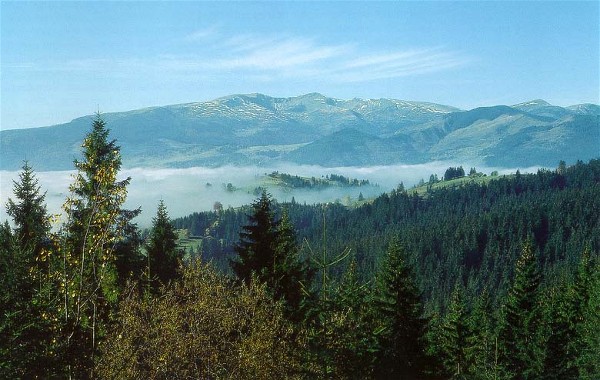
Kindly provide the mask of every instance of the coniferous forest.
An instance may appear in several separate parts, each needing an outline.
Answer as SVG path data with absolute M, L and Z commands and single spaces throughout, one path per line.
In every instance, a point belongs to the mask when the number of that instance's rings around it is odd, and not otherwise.
M 0 227 L 0 378 L 204 379 L 600 379 L 600 159 L 568 166 L 561 162 L 556 169 L 493 178 L 486 182 L 464 181 L 457 185 L 429 186 L 424 194 L 402 187 L 359 205 L 279 203 L 264 190 L 250 206 L 197 213 L 171 221 L 166 203 L 159 202 L 150 230 L 141 232 L 133 220 L 141 211 L 124 209 L 129 180 L 120 178 L 121 152 L 100 115 L 85 138 L 60 221 L 49 215 L 34 169 L 25 162 L 6 208 L 13 221 Z M 198 248 L 185 250 L 177 241 L 180 229 L 199 242 Z M 447 172 L 448 179 L 465 176 L 462 167 Z

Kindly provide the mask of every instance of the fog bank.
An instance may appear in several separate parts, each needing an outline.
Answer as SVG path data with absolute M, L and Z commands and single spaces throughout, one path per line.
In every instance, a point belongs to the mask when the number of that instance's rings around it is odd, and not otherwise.
M 346 167 L 330 168 L 306 165 L 276 165 L 269 167 L 246 166 L 242 167 L 227 166 L 216 168 L 197 167 L 182 169 L 162 169 L 138 168 L 121 170 L 120 179 L 131 177 L 131 183 L 128 189 L 128 199 L 125 206 L 130 209 L 142 207 L 142 214 L 135 220 L 140 227 L 148 227 L 155 213 L 158 202 L 163 199 L 172 218 L 188 215 L 193 212 L 211 210 L 215 202 L 219 202 L 225 207 L 237 207 L 252 202 L 256 197 L 253 190 L 259 186 L 264 186 L 263 176 L 275 171 L 303 177 L 313 177 L 320 178 L 332 174 L 342 175 L 346 177 L 369 180 L 372 186 L 354 187 L 331 187 L 323 190 L 295 189 L 284 189 L 277 187 L 268 187 L 268 191 L 280 202 L 289 202 L 294 198 L 296 202 L 310 204 L 314 203 L 339 201 L 343 203 L 356 200 L 361 193 L 366 197 L 372 197 L 397 187 L 401 182 L 408 188 L 418 183 L 421 178 L 428 182 L 430 174 L 437 174 L 440 179 L 448 167 L 462 165 L 468 173 L 470 166 L 446 162 L 434 162 L 420 165 L 400 165 L 365 167 Z M 68 187 L 72 180 L 73 171 L 55 171 L 51 172 L 35 172 L 42 190 L 46 192 L 46 200 L 49 213 L 58 214 L 68 194 Z M 0 222 L 8 219 L 5 207 L 8 197 L 13 197 L 13 180 L 18 180 L 19 172 L 7 171 L 0 171 Z M 514 173 L 516 169 L 476 167 L 478 171 L 488 174 L 495 170 L 502 174 Z M 538 171 L 537 168 L 521 168 L 522 173 Z M 227 191 L 227 183 L 231 185 L 235 191 Z

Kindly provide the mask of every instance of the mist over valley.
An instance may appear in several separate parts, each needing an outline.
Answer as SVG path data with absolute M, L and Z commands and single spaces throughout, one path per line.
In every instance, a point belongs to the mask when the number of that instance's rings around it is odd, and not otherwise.
M 451 162 L 433 162 L 428 164 L 376 166 L 368 167 L 328 167 L 290 164 L 271 167 L 245 166 L 226 166 L 217 168 L 199 167 L 180 169 L 135 168 L 122 170 L 118 178 L 131 177 L 126 205 L 130 209 L 141 207 L 143 212 L 134 220 L 143 228 L 149 227 L 152 219 L 155 215 L 158 202 L 162 199 L 168 207 L 169 215 L 174 218 L 185 216 L 193 212 L 212 210 L 215 202 L 220 202 L 225 208 L 242 206 L 250 203 L 257 198 L 257 189 L 263 187 L 279 202 L 291 202 L 293 198 L 296 202 L 310 204 L 316 203 L 339 202 L 346 205 L 351 205 L 356 202 L 361 194 L 365 198 L 372 198 L 396 188 L 402 182 L 407 189 L 417 184 L 422 179 L 426 182 L 431 174 L 435 174 L 441 179 L 447 167 L 459 165 Z M 320 179 L 332 174 L 341 175 L 352 179 L 369 180 L 369 185 L 344 187 L 333 185 L 323 189 L 291 188 L 274 184 L 268 180 L 268 174 L 276 171 L 309 179 L 313 177 Z M 46 200 L 49 213 L 58 214 L 69 193 L 68 186 L 73 180 L 74 171 L 35 171 L 42 190 L 46 192 Z M 0 171 L 0 203 L 0 220 L 10 220 L 6 214 L 5 206 L 9 197 L 13 199 L 13 181 L 18 179 L 19 171 Z M 517 169 L 477 167 L 478 171 L 489 175 L 493 170 L 502 174 L 514 173 Z M 538 167 L 520 168 L 520 172 L 535 172 Z M 227 184 L 231 185 L 228 191 Z
M 401 182 L 408 188 L 435 173 L 441 178 L 446 168 L 453 166 L 475 167 L 486 175 L 493 171 L 508 173 L 529 168 L 556 167 L 560 159 L 570 163 L 600 156 L 600 106 L 591 104 L 560 107 L 538 100 L 507 106 L 484 107 L 466 111 L 439 104 L 391 99 L 360 99 L 342 100 L 313 93 L 289 98 L 278 98 L 260 94 L 232 95 L 210 101 L 148 108 L 126 112 L 102 114 L 112 137 L 121 148 L 123 160 L 122 178 L 131 177 L 127 207 L 142 207 L 143 212 L 136 220 L 142 226 L 148 226 L 159 199 L 164 200 L 173 218 L 197 211 L 211 210 L 216 201 L 227 207 L 238 207 L 255 200 L 259 188 L 264 187 L 280 202 L 296 201 L 301 203 L 336 202 L 351 206 L 359 197 L 370 198 L 396 188 Z M 44 189 L 50 212 L 57 213 L 68 194 L 73 159 L 80 157 L 82 140 L 94 116 L 85 116 L 64 124 L 40 128 L 0 131 L 2 182 L 2 219 L 6 218 L 4 205 L 12 192 L 12 183 L 25 159 L 34 168 Z M 294 188 L 267 181 L 265 177 L 274 171 L 307 178 L 325 179 L 331 173 L 369 182 L 369 186 Z

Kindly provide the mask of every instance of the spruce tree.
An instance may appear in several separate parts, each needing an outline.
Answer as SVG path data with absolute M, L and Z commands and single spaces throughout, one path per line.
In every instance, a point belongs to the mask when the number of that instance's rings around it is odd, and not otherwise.
M 97 115 L 92 124 L 92 128 L 83 141 L 83 159 L 74 161 L 77 172 L 69 189 L 71 194 L 64 205 L 67 220 L 62 234 L 59 263 L 56 275 L 59 279 L 58 289 L 61 301 L 57 317 L 63 324 L 60 331 L 59 343 L 65 365 L 66 376 L 84 378 L 90 375 L 90 370 L 99 342 L 105 334 L 108 326 L 115 315 L 119 293 L 119 286 L 116 250 L 117 245 L 126 239 L 131 219 L 139 213 L 139 209 L 131 211 L 122 208 L 127 196 L 127 189 L 130 179 L 118 180 L 117 176 L 121 167 L 120 149 L 114 140 L 109 140 L 109 131 L 101 117 Z
M 325 299 L 321 297 L 315 317 L 311 322 L 310 341 L 313 346 L 311 353 L 316 354 L 314 358 L 320 368 L 321 376 L 326 378 L 349 379 L 370 378 L 373 374 L 373 353 L 377 348 L 377 340 L 374 331 L 375 325 L 372 311 L 369 304 L 370 290 L 368 285 L 361 282 L 358 277 L 356 260 L 352 260 L 339 282 L 331 290 L 331 297 Z
M 464 296 L 464 291 L 461 283 L 457 282 L 451 297 L 447 312 L 443 322 L 441 333 L 440 342 L 445 370 L 450 379 L 464 378 L 468 365 L 466 352 L 468 335 L 467 314 Z
M 556 286 L 548 290 L 548 294 L 544 297 L 544 318 L 548 331 L 549 335 L 545 343 L 545 356 L 542 374 L 543 379 L 549 380 L 574 379 L 578 378 L 577 373 L 577 368 L 574 366 L 575 352 L 573 345 L 575 337 L 575 325 L 571 319 L 573 315 L 570 306 L 569 298 L 573 297 L 572 290 L 562 282 Z
M 0 378 L 17 378 L 22 376 L 22 367 L 19 361 L 19 356 L 25 354 L 18 348 L 18 344 L 13 344 L 14 341 L 19 339 L 22 325 L 20 318 L 18 286 L 20 278 L 24 275 L 22 268 L 15 264 L 14 259 L 16 248 L 15 240 L 12 234 L 11 228 L 7 220 L 0 227 L 0 310 L 3 310 L 0 314 Z
M 240 236 L 240 242 L 235 246 L 235 250 L 238 254 L 238 259 L 230 262 L 232 269 L 240 280 L 249 283 L 253 277 L 266 284 L 267 289 L 276 300 L 284 300 L 287 316 L 293 320 L 298 321 L 302 318 L 301 304 L 305 294 L 310 287 L 312 272 L 307 263 L 300 261 L 294 228 L 285 210 L 281 220 L 277 220 L 270 196 L 264 190 L 261 197 L 253 203 L 253 214 L 248 216 L 250 224 L 244 226 Z
M 168 215 L 167 209 L 162 199 L 159 203 L 156 216 L 152 219 L 153 225 L 145 247 L 147 258 L 147 278 L 149 283 L 155 290 L 162 284 L 168 284 L 169 281 L 176 278 L 180 261 L 183 259 L 183 251 L 177 247 L 177 236 Z
M 540 364 L 540 354 L 541 350 L 538 333 L 538 325 L 540 317 L 539 300 L 539 287 L 541 279 L 534 250 L 531 241 L 527 240 L 523 245 L 522 252 L 516 264 L 514 279 L 506 301 L 503 324 L 500 333 L 500 338 L 502 345 L 502 364 L 513 379 L 529 379 L 534 378 L 538 375 Z
M 247 283 L 251 281 L 253 273 L 263 282 L 269 279 L 270 268 L 273 268 L 274 258 L 278 256 L 276 252 L 277 238 L 277 224 L 272 207 L 272 201 L 268 193 L 264 190 L 259 199 L 252 204 L 253 213 L 247 216 L 250 223 L 244 226 L 242 232 L 240 232 L 240 242 L 233 248 L 238 255 L 237 259 L 230 262 L 231 267 L 239 279 Z
M 579 378 L 586 379 L 600 378 L 600 332 L 600 264 L 591 257 L 590 249 L 586 248 L 581 258 L 571 298 L 572 306 L 571 322 L 575 331 L 574 338 L 569 346 L 569 350 L 575 358 L 571 365 L 578 373 Z
M 301 260 L 296 237 L 296 233 L 288 214 L 287 210 L 284 210 L 281 219 L 278 223 L 276 240 L 275 255 L 273 258 L 273 272 L 270 276 L 272 279 L 271 284 L 267 283 L 271 287 L 275 300 L 284 300 L 286 315 L 292 320 L 299 323 L 304 317 L 305 308 L 304 301 L 309 295 L 312 279 L 314 274 L 308 262 Z
M 495 321 L 493 315 L 491 299 L 487 288 L 484 288 L 480 295 L 476 298 L 471 312 L 468 317 L 468 324 L 467 345 L 465 349 L 469 366 L 467 373 L 471 376 L 480 379 L 494 379 L 498 378 L 498 340 L 495 331 Z
M 32 169 L 26 161 L 22 167 L 22 172 L 19 174 L 20 182 L 13 181 L 13 191 L 16 201 L 9 199 L 6 206 L 7 213 L 11 216 L 16 227 L 15 234 L 21 253 L 28 256 L 27 260 L 30 264 L 34 262 L 36 257 L 40 252 L 50 230 L 50 225 L 45 202 L 45 193 L 42 193 L 36 177 Z
M 424 344 L 424 337 L 426 326 L 426 321 L 422 316 L 422 309 L 419 291 L 416 285 L 414 275 L 406 260 L 404 250 L 398 242 L 394 241 L 390 245 L 382 267 L 380 271 L 374 297 L 374 307 L 380 322 L 379 332 L 380 346 L 377 356 L 376 375 L 381 378 L 411 379 L 424 377 L 424 372 L 427 361 Z
M 52 373 L 52 359 L 47 353 L 51 338 L 48 317 L 50 304 L 45 296 L 49 284 L 47 280 L 47 256 L 49 245 L 50 224 L 45 202 L 45 194 L 41 190 L 32 168 L 25 162 L 19 175 L 19 181 L 13 181 L 13 189 L 15 200 L 9 199 L 6 206 L 8 214 L 12 217 L 15 228 L 14 235 L 10 233 L 10 229 L 6 223 L 1 238 L 2 244 L 0 277 L 3 277 L 1 289 L 3 301 L 0 310 L 4 311 L 0 317 L 0 339 L 5 346 L 0 351 L 7 349 L 6 354 L 14 371 L 10 376 L 0 373 L 0 377 L 15 377 L 24 378 L 47 377 Z

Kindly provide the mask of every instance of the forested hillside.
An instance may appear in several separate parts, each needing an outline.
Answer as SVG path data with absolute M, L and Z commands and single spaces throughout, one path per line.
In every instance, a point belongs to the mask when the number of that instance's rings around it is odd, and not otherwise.
M 351 209 L 335 203 L 322 205 L 280 204 L 277 209 L 287 211 L 303 244 L 304 255 L 317 255 L 324 250 L 333 254 L 349 249 L 356 258 L 361 278 L 370 280 L 391 240 L 397 238 L 401 241 L 418 273 L 426 296 L 432 299 L 439 299 L 450 292 L 457 280 L 463 281 L 475 292 L 487 287 L 495 296 L 503 293 L 512 274 L 514 264 L 525 241 L 531 239 L 545 273 L 552 276 L 561 271 L 572 272 L 585 248 L 597 251 L 600 246 L 600 160 L 592 160 L 588 164 L 580 163 L 567 168 L 563 166 L 554 171 L 540 170 L 537 174 L 496 177 L 481 184 L 467 180 L 459 186 L 430 188 L 423 197 L 401 187 L 357 208 Z M 191 214 L 187 217 L 174 220 L 175 228 L 184 229 L 201 241 L 203 259 L 222 264 L 222 269 L 227 270 L 227 261 L 233 253 L 232 247 L 239 238 L 240 227 L 247 223 L 246 214 L 250 212 L 249 207 Z
M 373 287 L 382 268 L 385 253 L 393 242 L 400 242 L 409 263 L 414 268 L 426 315 L 430 319 L 431 347 L 443 347 L 438 329 L 443 329 L 460 305 L 463 320 L 454 322 L 467 323 L 484 301 L 490 325 L 487 333 L 498 344 L 503 323 L 507 323 L 508 304 L 519 274 L 519 262 L 527 252 L 535 273 L 535 292 L 521 297 L 537 299 L 536 318 L 550 318 L 555 313 L 565 313 L 553 307 L 565 307 L 565 291 L 572 292 L 584 264 L 596 256 L 600 246 L 600 160 L 593 160 L 586 164 L 580 162 L 570 168 L 562 164 L 554 171 L 541 170 L 536 174 L 498 177 L 482 183 L 467 180 L 460 186 L 431 186 L 425 195 L 399 188 L 355 209 L 349 209 L 339 204 L 303 205 L 292 203 L 278 205 L 278 210 L 285 210 L 295 227 L 302 244 L 302 255 L 318 267 L 324 256 L 335 258 L 345 252 L 345 259 L 328 268 L 328 275 L 340 281 L 350 268 L 366 287 Z M 202 257 L 215 263 L 227 272 L 229 259 L 236 256 L 231 246 L 238 240 L 241 227 L 247 223 L 246 214 L 251 213 L 250 208 L 193 214 L 175 221 L 176 227 L 187 229 L 201 241 Z M 552 320 L 546 319 L 535 332 L 541 341 L 552 338 Z M 542 371 L 541 362 L 544 350 L 540 345 L 536 358 L 529 358 L 537 367 L 531 371 Z M 461 350 L 469 345 L 465 342 L 460 342 Z M 322 273 L 317 273 L 318 284 L 322 279 Z
M 0 233 L 0 378 L 143 378 L 274 379 L 300 378 L 371 379 L 599 379 L 600 373 L 600 159 L 531 174 L 436 183 L 420 193 L 400 187 L 352 209 L 336 203 L 323 205 L 279 204 L 264 190 L 252 205 L 239 209 L 216 207 L 214 212 L 197 213 L 171 222 L 165 202 L 160 202 L 150 230 L 142 233 L 133 222 L 139 211 L 123 208 L 130 179 L 120 179 L 121 151 L 99 115 L 86 136 L 60 222 L 47 213 L 44 194 L 29 163 L 24 164 L 7 209 L 14 225 L 2 224 Z M 193 251 L 184 252 L 177 232 L 195 243 Z

